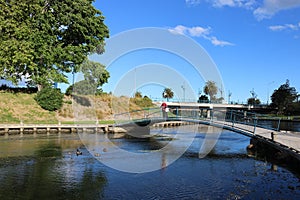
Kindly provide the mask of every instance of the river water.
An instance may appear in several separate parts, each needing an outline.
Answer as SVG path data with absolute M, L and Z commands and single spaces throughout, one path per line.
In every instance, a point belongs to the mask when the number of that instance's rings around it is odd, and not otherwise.
M 276 131 L 279 127 L 279 130 L 284 131 L 300 132 L 300 121 L 296 121 L 280 120 L 282 121 L 276 120 L 258 120 L 258 125 L 262 126 L 263 127 L 276 129 Z
M 81 135 L 73 134 L 48 134 L 0 137 L 0 200 L 11 199 L 300 199 L 300 174 L 293 173 L 287 169 L 262 160 L 258 160 L 247 155 L 246 147 L 249 143 L 249 138 L 233 132 L 223 130 L 216 141 L 216 145 L 208 155 L 199 158 L 199 149 L 206 135 L 199 128 L 192 143 L 184 153 L 172 163 L 168 163 L 168 154 L 165 161 L 160 154 L 156 154 L 162 165 L 160 169 L 146 173 L 131 173 L 120 171 L 105 165 L 102 161 L 110 158 L 112 162 L 118 162 L 122 157 L 113 155 L 110 147 L 102 142 L 107 139 L 107 135 L 102 134 L 82 133 L 93 139 L 88 143 Z M 178 128 L 169 128 L 164 130 L 162 135 L 160 129 L 155 129 L 150 132 L 156 136 L 151 139 L 129 139 L 118 137 L 109 139 L 112 143 L 126 151 L 138 152 L 142 154 L 146 152 L 153 152 L 162 147 L 168 145 L 170 141 L 174 141 L 172 148 L 179 148 L 187 142 L 178 136 L 175 140 L 170 140 L 174 134 L 178 135 Z M 122 165 L 133 166 L 141 161 L 135 161 L 128 157 L 123 157 Z M 76 156 L 76 148 L 83 154 Z

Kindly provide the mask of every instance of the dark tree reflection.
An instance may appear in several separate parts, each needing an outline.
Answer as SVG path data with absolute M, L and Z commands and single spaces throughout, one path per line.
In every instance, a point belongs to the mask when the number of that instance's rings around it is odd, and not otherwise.
M 98 168 L 93 166 L 98 163 L 87 156 L 77 157 L 64 152 L 61 146 L 54 142 L 50 142 L 45 145 L 40 146 L 36 151 L 34 156 L 27 156 L 8 158 L 0 158 L 0 199 L 101 199 L 104 186 L 106 185 L 107 180 L 104 173 Z

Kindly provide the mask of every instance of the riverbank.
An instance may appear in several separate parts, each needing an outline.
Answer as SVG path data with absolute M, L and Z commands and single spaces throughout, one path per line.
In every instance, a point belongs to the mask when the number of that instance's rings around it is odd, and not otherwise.
M 113 114 L 113 110 L 118 110 L 118 113 L 127 112 L 130 110 L 139 110 L 143 108 L 143 102 L 136 98 L 122 97 L 115 97 L 112 95 L 106 94 L 94 96 L 85 96 L 80 98 L 80 101 L 69 96 L 65 96 L 63 105 L 60 110 L 50 112 L 41 108 L 34 99 L 35 93 L 30 94 L 24 93 L 13 93 L 0 91 L 0 124 L 71 124 L 75 121 L 86 122 L 90 123 L 91 119 L 98 119 L 100 124 L 112 123 L 114 119 Z M 76 105 L 76 112 L 74 115 L 74 105 Z

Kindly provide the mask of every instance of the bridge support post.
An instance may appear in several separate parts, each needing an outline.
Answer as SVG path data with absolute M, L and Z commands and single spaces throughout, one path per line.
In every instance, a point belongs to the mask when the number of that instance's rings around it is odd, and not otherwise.
M 236 116 L 237 115 L 233 115 L 232 118 L 232 127 L 234 127 Z
M 207 118 L 211 118 L 211 110 L 209 109 L 207 109 Z
M 276 137 L 277 133 L 271 132 L 271 140 L 274 141 L 276 140 Z
M 244 111 L 244 119 L 248 118 L 247 117 L 247 111 Z
M 254 119 L 254 127 L 253 134 L 255 135 L 256 130 L 257 122 L 258 121 L 256 117 Z

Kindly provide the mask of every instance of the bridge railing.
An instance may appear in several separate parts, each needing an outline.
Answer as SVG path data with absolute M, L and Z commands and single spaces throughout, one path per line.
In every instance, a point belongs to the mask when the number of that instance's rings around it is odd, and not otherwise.
M 235 124 L 244 125 L 245 128 L 249 131 L 255 133 L 256 128 L 259 127 L 271 130 L 279 131 L 280 127 L 280 118 L 276 117 L 271 117 L 267 115 L 263 115 L 251 112 L 229 110 L 226 114 L 226 122 L 228 122 L 232 124 L 233 127 Z
M 168 119 L 189 120 L 197 120 L 206 121 L 210 123 L 212 122 L 221 125 L 225 125 L 239 128 L 255 134 L 256 128 L 259 127 L 271 130 L 279 131 L 280 127 L 280 118 L 268 116 L 246 111 L 226 110 L 222 109 L 218 110 L 216 109 L 208 111 L 193 109 L 176 108 L 172 109 L 168 113 Z M 150 118 L 153 119 L 157 118 L 162 119 L 163 117 L 162 110 L 158 107 L 153 108 L 147 108 L 139 110 L 135 110 L 127 112 L 115 114 L 114 118 L 117 124 L 128 123 L 128 122 L 137 121 Z
M 251 112 L 246 111 L 226 110 L 222 109 L 218 110 L 216 109 L 209 111 L 204 112 L 200 110 L 190 109 L 183 109 L 177 108 L 175 112 L 173 112 L 177 118 L 194 120 L 198 120 L 207 121 L 215 123 L 222 125 L 228 125 L 234 127 L 239 127 L 239 128 L 255 134 L 257 127 L 263 128 L 271 130 L 279 131 L 280 127 L 280 118 L 276 117 L 271 117 L 267 115 L 263 115 Z
M 134 110 L 127 112 L 120 113 L 114 114 L 114 120 L 115 120 L 117 124 L 140 120 L 151 118 L 160 118 L 162 117 L 162 113 L 160 108 L 146 108 L 144 109 L 138 110 Z

